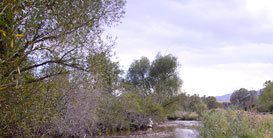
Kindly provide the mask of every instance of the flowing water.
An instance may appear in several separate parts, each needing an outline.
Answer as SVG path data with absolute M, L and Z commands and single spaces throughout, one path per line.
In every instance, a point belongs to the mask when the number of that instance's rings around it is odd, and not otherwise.
M 165 123 L 173 124 L 177 124 L 177 126 L 173 128 L 173 135 L 167 138 L 198 138 L 198 131 L 194 128 L 201 125 L 202 124 L 198 121 L 169 121 L 171 122 L 167 122 Z
M 198 132 L 195 128 L 201 125 L 201 122 L 199 121 L 167 121 L 167 122 L 160 124 L 154 128 L 143 131 L 125 132 L 123 132 L 113 133 L 107 136 L 102 137 L 104 138 L 198 138 Z

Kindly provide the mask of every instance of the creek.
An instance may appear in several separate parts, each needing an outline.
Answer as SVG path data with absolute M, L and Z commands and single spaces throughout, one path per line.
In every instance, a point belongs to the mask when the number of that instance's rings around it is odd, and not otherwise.
M 178 121 L 167 121 L 156 126 L 152 128 L 146 130 L 142 130 L 130 132 L 126 132 L 124 131 L 112 133 L 106 136 L 99 137 L 102 138 L 198 138 L 198 131 L 195 129 L 198 127 L 202 124 L 200 121 L 184 121 L 180 120 Z
M 198 138 L 198 130 L 197 132 L 196 127 L 200 126 L 201 124 L 201 122 L 197 121 L 169 121 L 171 122 L 166 122 L 168 125 L 168 123 L 171 124 L 177 124 L 176 127 L 174 127 L 172 131 L 173 135 L 167 138 Z

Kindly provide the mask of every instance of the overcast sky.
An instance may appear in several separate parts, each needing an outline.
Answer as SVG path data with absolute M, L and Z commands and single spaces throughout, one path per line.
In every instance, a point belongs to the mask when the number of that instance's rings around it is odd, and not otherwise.
M 146 56 L 152 61 L 158 52 L 164 54 L 172 54 L 177 57 L 181 65 L 179 69 L 180 75 L 184 82 L 182 90 L 190 94 L 197 93 L 200 95 L 209 95 L 216 96 L 230 93 L 239 88 L 244 88 L 257 90 L 262 88 L 265 81 L 273 78 L 273 0 L 127 0 L 126 11 L 125 17 L 122 19 L 122 23 L 108 31 L 110 35 L 117 37 L 116 45 L 114 49 L 123 69 L 126 71 L 134 59 L 138 59 L 142 56 Z

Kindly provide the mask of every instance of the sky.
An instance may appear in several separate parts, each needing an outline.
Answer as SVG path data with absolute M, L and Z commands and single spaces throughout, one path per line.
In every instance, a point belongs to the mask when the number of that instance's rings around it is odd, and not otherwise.
M 112 28 L 107 31 L 110 35 L 117 38 L 114 50 L 122 68 L 126 70 L 135 59 L 145 56 L 153 60 L 159 51 L 163 55 L 172 54 L 177 57 L 180 64 L 178 71 L 183 82 L 182 91 L 191 94 L 197 93 L 201 96 L 205 95 L 210 96 L 218 96 L 230 93 L 237 89 L 244 88 L 251 90 L 258 90 L 262 88 L 265 81 L 273 79 L 273 0 L 128 0 L 125 9 L 126 13 L 122 19 L 120 24 Z

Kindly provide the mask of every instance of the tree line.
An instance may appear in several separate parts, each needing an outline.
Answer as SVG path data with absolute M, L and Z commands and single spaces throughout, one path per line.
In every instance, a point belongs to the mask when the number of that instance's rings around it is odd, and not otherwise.
M 150 61 L 147 57 L 142 57 L 138 60 L 134 60 L 126 72 L 121 69 L 118 62 L 112 60 L 115 56 L 112 51 L 115 43 L 111 36 L 103 37 L 103 33 L 106 26 L 111 27 L 119 23 L 125 12 L 124 7 L 126 3 L 124 0 L 82 0 L 78 1 L 70 0 L 3 0 L 0 4 L 0 127 L 0 137 L 79 137 L 99 135 L 108 131 L 128 130 L 145 128 L 151 119 L 155 122 L 161 122 L 176 111 L 196 112 L 200 115 L 208 109 L 223 107 L 217 102 L 215 97 L 201 97 L 197 95 L 189 95 L 180 91 L 183 81 L 178 75 L 179 63 L 176 57 L 170 54 L 166 55 L 157 54 L 154 60 Z
M 55 137 L 80 137 L 97 135 L 110 131 L 137 129 L 147 127 L 150 118 L 155 122 L 162 121 L 175 110 L 200 110 L 206 108 L 205 103 L 198 107 L 197 103 L 203 103 L 199 96 L 191 97 L 179 91 L 183 81 L 178 75 L 179 61 L 172 55 L 157 55 L 153 62 L 144 57 L 133 62 L 126 73 L 120 68 L 119 63 L 112 60 L 114 56 L 112 49 L 115 43 L 111 36 L 103 37 L 104 28 L 118 24 L 125 13 L 124 8 L 126 2 L 122 0 L 82 0 L 78 1 L 70 0 L 3 0 L 0 4 L 0 126 L 0 137 L 42 137 L 46 136 Z
M 261 112 L 266 112 L 264 111 L 271 112 L 273 111 L 273 85 L 272 81 L 266 81 L 264 84 L 264 88 L 259 91 L 251 90 L 250 91 L 244 88 L 242 88 L 233 92 L 231 96 L 230 101 L 232 104 L 234 106 L 247 111 L 252 110 L 257 110 Z

